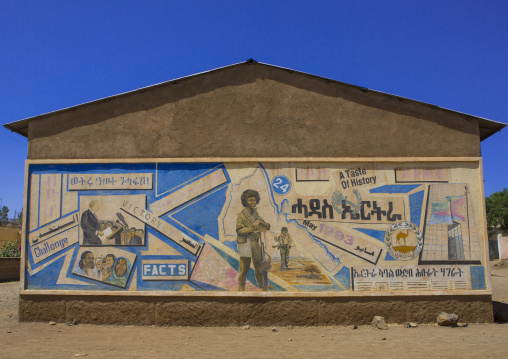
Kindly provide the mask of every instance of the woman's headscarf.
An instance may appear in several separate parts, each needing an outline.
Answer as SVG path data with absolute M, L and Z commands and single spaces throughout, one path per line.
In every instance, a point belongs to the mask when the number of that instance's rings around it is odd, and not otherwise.
M 113 267 L 110 275 L 106 280 L 106 282 L 115 285 L 125 288 L 127 284 L 127 282 L 131 269 L 131 264 L 129 260 L 127 258 L 123 257 L 118 257 Z M 121 276 L 119 276 L 116 272 L 116 267 L 118 263 L 121 260 L 125 260 L 127 269 L 125 273 Z

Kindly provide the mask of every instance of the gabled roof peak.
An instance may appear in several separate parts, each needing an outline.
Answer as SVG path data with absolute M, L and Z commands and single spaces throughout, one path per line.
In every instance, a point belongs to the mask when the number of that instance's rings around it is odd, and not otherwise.
M 483 140 L 489 137 L 506 126 L 506 124 L 494 121 L 460 112 L 451 110 L 419 101 L 370 89 L 307 73 L 274 65 L 263 63 L 251 58 L 245 61 L 178 78 L 144 87 L 134 90 L 80 104 L 66 108 L 39 115 L 13 122 L 4 125 L 4 127 L 23 136 L 28 137 L 28 123 L 33 120 L 39 120 L 68 111 L 72 111 L 85 106 L 91 106 L 98 103 L 111 100 L 136 93 L 154 89 L 163 86 L 183 84 L 182 82 L 192 79 L 204 76 L 220 71 L 226 71 L 230 69 L 242 66 L 257 66 L 264 67 L 278 71 L 278 70 L 297 75 L 325 81 L 327 83 L 333 84 L 374 96 L 379 97 L 378 101 L 383 98 L 397 101 L 419 106 L 429 107 L 437 111 L 441 110 L 453 114 L 463 116 L 469 120 L 473 119 L 479 121 L 480 131 L 480 139 Z

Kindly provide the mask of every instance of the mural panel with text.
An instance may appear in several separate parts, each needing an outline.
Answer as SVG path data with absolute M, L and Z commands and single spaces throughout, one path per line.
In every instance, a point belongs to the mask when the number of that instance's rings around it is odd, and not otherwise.
M 113 163 L 45 164 L 29 163 L 27 196 L 29 212 L 27 219 L 25 283 L 27 289 L 151 291 L 264 291 L 272 292 L 486 290 L 484 231 L 478 164 L 444 163 L 401 164 L 387 163 Z

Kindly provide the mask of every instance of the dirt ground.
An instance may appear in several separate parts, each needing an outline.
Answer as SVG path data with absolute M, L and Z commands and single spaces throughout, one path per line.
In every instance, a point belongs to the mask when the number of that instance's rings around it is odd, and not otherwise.
M 218 358 L 257 358 L 262 357 L 285 358 L 330 358 L 339 356 L 358 357 L 392 358 L 402 356 L 413 358 L 427 357 L 438 358 L 505 358 L 508 352 L 508 324 L 471 324 L 464 328 L 438 327 L 434 325 L 422 325 L 411 329 L 398 325 L 389 325 L 389 330 L 379 330 L 366 325 L 356 328 L 343 326 L 295 328 L 279 327 L 275 332 L 270 328 L 215 328 L 104 326 L 82 325 L 69 326 L 65 324 L 50 325 L 46 323 L 17 323 L 17 298 L 20 282 L 0 283 L 0 358 L 71 358 L 85 356 L 91 358 L 190 358 L 195 357 Z M 500 266 L 498 262 L 491 262 L 495 310 L 508 308 L 508 262 Z

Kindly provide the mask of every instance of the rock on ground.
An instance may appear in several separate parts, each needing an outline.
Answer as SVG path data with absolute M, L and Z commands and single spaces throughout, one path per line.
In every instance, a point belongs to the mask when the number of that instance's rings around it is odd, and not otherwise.
M 437 324 L 440 326 L 456 326 L 458 321 L 458 316 L 454 314 L 450 314 L 443 312 L 441 313 L 440 313 L 436 319 Z
M 387 330 L 388 328 L 383 316 L 375 316 L 371 324 L 375 328 L 383 330 Z

